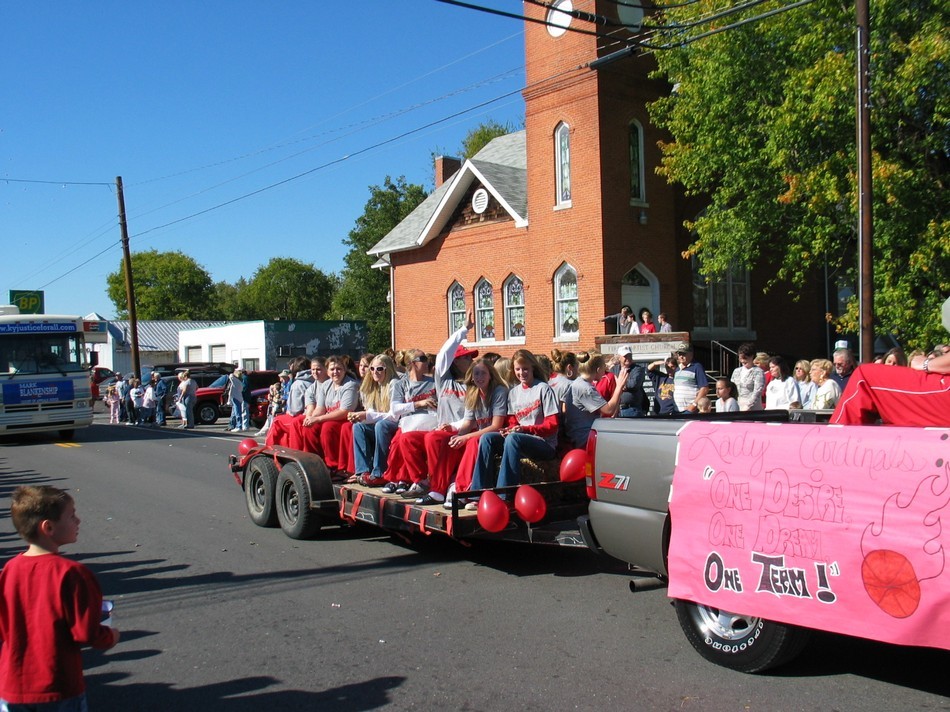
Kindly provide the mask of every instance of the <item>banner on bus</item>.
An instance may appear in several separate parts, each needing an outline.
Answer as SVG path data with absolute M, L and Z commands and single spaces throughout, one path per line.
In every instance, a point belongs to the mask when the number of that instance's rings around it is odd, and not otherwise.
M 0 323 L 0 335 L 31 334 L 43 334 L 74 333 L 78 331 L 76 323 L 72 322 L 13 322 L 11 323 Z
M 23 381 L 3 384 L 3 402 L 4 406 L 72 401 L 74 397 L 73 381 L 66 379 L 58 379 L 54 380 L 41 380 Z

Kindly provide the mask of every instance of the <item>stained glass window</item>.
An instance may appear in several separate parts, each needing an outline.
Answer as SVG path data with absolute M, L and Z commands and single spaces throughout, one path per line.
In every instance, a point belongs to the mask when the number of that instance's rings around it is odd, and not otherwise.
M 571 201 L 570 134 L 570 128 L 568 124 L 562 122 L 555 131 L 556 154 L 556 205 L 570 205 Z
M 522 280 L 513 274 L 506 281 L 504 285 L 504 299 L 505 325 L 507 338 L 524 338 L 526 334 L 524 286 Z
M 494 313 L 494 298 L 492 284 L 486 280 L 482 279 L 476 284 L 474 292 L 476 301 L 476 312 L 475 316 L 477 339 L 481 341 L 495 339 Z
M 449 289 L 448 293 L 449 315 L 449 332 L 451 333 L 466 325 L 466 313 L 465 290 L 457 281 Z
M 555 328 L 557 336 L 569 336 L 578 334 L 579 329 L 578 289 L 576 270 L 566 263 L 556 272 L 554 281 L 556 310 L 555 317 L 556 321 Z

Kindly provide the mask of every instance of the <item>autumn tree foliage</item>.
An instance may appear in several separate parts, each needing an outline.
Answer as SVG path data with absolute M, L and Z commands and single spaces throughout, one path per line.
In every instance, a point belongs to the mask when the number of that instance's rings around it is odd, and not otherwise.
M 683 45 L 682 40 L 711 28 L 704 24 L 679 32 L 655 53 L 659 71 L 675 90 L 651 106 L 652 119 L 673 136 L 663 145 L 662 174 L 683 186 L 688 194 L 708 197 L 708 206 L 688 224 L 695 235 L 686 256 L 696 255 L 706 275 L 720 275 L 736 264 L 774 274 L 769 288 L 795 292 L 811 273 L 825 270 L 836 283 L 856 285 L 857 215 L 854 5 L 828 0 L 817 0 L 806 6 Z M 907 347 L 925 347 L 948 337 L 940 322 L 941 303 L 950 295 L 950 214 L 947 185 L 950 162 L 950 106 L 948 6 L 943 0 L 874 0 L 871 4 L 871 103 L 874 239 L 874 310 L 877 333 L 893 333 Z M 670 9 L 657 19 L 663 24 L 686 23 L 723 5 L 702 0 Z M 840 331 L 857 331 L 857 304 L 853 301 L 835 321 Z M 779 6 L 770 2 L 729 18 L 730 22 Z

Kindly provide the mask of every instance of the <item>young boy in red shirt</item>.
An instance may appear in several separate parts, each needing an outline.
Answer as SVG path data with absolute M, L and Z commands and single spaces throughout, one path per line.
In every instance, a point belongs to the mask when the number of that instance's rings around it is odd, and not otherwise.
M 119 630 L 101 624 L 102 595 L 94 574 L 83 565 L 59 555 L 59 547 L 78 541 L 79 523 L 72 497 L 62 490 L 49 486 L 22 486 L 16 488 L 12 496 L 11 518 L 17 531 L 29 544 L 28 549 L 7 562 L 0 574 L 0 710 L 18 712 L 41 704 L 43 710 L 74 711 L 87 710 L 80 647 L 87 644 L 98 649 L 109 649 L 119 641 Z

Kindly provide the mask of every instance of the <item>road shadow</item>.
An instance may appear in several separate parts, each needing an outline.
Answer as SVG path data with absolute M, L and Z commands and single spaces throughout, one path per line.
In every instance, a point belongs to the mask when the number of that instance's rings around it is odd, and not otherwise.
M 163 593 L 163 599 L 171 600 L 189 596 L 202 596 L 212 592 L 216 594 L 245 596 L 271 589 L 313 588 L 328 585 L 335 579 L 344 577 L 348 580 L 373 580 L 416 568 L 427 559 L 420 553 L 411 553 L 381 558 L 372 558 L 347 563 L 294 569 L 283 569 L 245 574 L 222 570 L 189 575 L 190 564 L 173 562 L 156 558 L 148 559 L 138 558 L 136 551 L 111 551 L 92 554 L 80 553 L 69 557 L 83 563 L 94 572 L 106 597 L 115 598 L 137 594 Z
M 583 547 L 564 546 L 515 542 L 476 540 L 462 541 L 443 536 L 384 534 L 379 538 L 405 550 L 416 553 L 433 562 L 454 561 L 464 558 L 480 566 L 485 566 L 517 577 L 544 576 L 569 577 L 586 576 L 605 573 L 629 575 L 628 565 L 609 556 L 598 555 Z
M 941 672 L 950 669 L 950 651 L 930 648 L 902 646 L 848 636 L 815 631 L 806 647 L 800 655 L 788 664 L 767 674 L 782 677 L 822 677 L 844 675 L 855 675 L 936 695 L 950 696 L 950 680 Z
M 26 485 L 57 485 L 62 486 L 67 483 L 68 478 L 64 476 L 52 477 L 32 469 L 14 469 L 10 467 L 7 458 L 0 457 L 0 522 L 10 519 L 10 497 L 17 486 Z M 26 544 L 15 531 L 11 522 L 7 524 L 0 524 L 0 562 L 4 561 L 26 549 Z
M 281 683 L 279 679 L 269 676 L 258 676 L 187 688 L 178 688 L 166 683 L 140 683 L 122 684 L 127 676 L 107 673 L 95 673 L 86 676 L 89 707 L 99 712 L 145 712 L 175 710 L 215 710 L 226 709 L 230 712 L 257 712 L 262 709 L 274 712 L 293 710 L 348 712 L 361 712 L 380 708 L 392 703 L 392 691 L 405 683 L 406 677 L 390 676 L 370 678 L 362 682 L 334 687 L 319 691 L 287 690 L 267 690 Z

